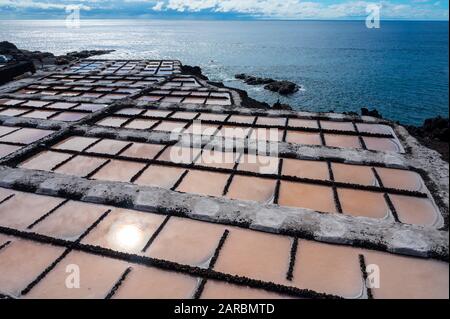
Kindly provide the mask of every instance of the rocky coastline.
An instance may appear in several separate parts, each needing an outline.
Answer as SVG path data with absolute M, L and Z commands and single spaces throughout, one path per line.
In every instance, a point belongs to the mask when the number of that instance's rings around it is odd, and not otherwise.
M 49 52 L 31 51 L 20 49 L 12 43 L 3 40 L 0 44 L 0 56 L 2 60 L 2 65 L 0 68 L 0 85 L 11 81 L 25 74 L 34 73 L 38 70 L 54 66 L 66 65 L 77 60 L 99 55 L 102 55 L 114 52 L 114 50 L 87 50 L 71 52 L 66 54 L 57 56 Z

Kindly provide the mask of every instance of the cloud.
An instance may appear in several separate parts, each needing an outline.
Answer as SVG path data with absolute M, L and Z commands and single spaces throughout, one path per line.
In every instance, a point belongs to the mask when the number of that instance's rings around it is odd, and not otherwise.
M 162 1 L 157 2 L 152 8 L 155 11 L 162 11 L 165 3 Z
M 428 4 L 428 0 L 412 0 L 411 4 L 397 3 L 386 1 L 350 1 L 327 4 L 323 2 L 315 1 L 287 0 L 167 0 L 165 3 L 159 2 L 157 6 L 158 11 L 197 12 L 206 11 L 218 13 L 230 13 L 241 14 L 263 18 L 306 19 L 329 19 L 352 18 L 362 17 L 366 16 L 366 8 L 370 5 L 377 4 L 382 7 L 382 16 L 386 18 L 424 18 L 431 17 L 448 19 L 448 9 L 434 8 Z M 415 1 L 422 3 L 422 5 L 412 4 Z M 435 7 L 440 4 L 434 4 Z
M 16 9 L 38 9 L 42 10 L 55 9 L 60 9 L 64 10 L 69 5 L 78 5 L 81 9 L 90 11 L 91 7 L 80 2 L 86 2 L 82 0 L 74 2 L 73 3 L 68 1 L 64 3 L 63 1 L 57 2 L 59 3 L 44 1 L 22 0 L 0 0 L 0 7 L 4 7 Z

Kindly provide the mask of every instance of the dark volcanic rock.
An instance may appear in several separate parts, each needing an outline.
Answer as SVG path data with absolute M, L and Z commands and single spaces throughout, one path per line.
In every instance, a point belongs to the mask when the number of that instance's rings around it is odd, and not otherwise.
M 435 139 L 444 142 L 449 143 L 449 118 L 435 117 L 437 118 L 426 119 L 421 127 L 407 126 L 407 129 L 414 135 L 422 138 Z
M 286 95 L 295 93 L 299 90 L 299 86 L 293 82 L 287 81 L 278 81 L 271 78 L 264 78 L 252 76 L 245 74 L 236 74 L 234 78 L 242 80 L 249 85 L 266 85 L 263 87 L 267 90 L 278 93 L 282 95 Z
M 13 62 L 1 68 L 0 69 L 0 85 L 2 85 L 9 82 L 22 75 L 29 72 L 30 73 L 35 73 L 36 71 L 35 67 L 33 63 L 29 61 L 21 61 L 19 62 Z
M 381 113 L 377 110 L 376 109 L 370 110 L 366 108 L 361 108 L 361 114 L 364 116 L 369 116 L 381 119 L 383 119 L 383 117 Z
M 424 121 L 423 130 L 426 132 L 432 137 L 444 142 L 449 142 L 449 119 L 447 118 L 445 119 L 441 117 L 437 117 L 437 118 L 428 119 Z
M 270 105 L 267 103 L 258 101 L 248 96 L 248 94 L 246 91 L 233 88 L 233 90 L 234 90 L 239 94 L 242 101 L 242 106 L 245 107 L 249 108 L 253 108 L 270 109 Z
M 64 57 L 57 57 L 55 61 L 55 64 L 58 65 L 65 65 L 70 63 L 71 62 L 68 58 Z
M 85 50 L 77 52 L 71 52 L 61 56 L 56 56 L 49 52 L 31 51 L 18 49 L 15 45 L 6 41 L 2 41 L 4 42 L 0 42 L 0 54 L 8 56 L 15 62 L 26 61 L 33 62 L 37 68 L 38 68 L 44 65 L 58 65 L 67 64 L 76 60 L 86 58 L 93 56 L 107 54 L 115 51 L 113 50 Z
M 13 44 L 7 41 L 4 41 L 0 42 L 0 54 L 9 54 L 19 52 L 18 48 Z
M 83 59 L 88 58 L 94 56 L 108 54 L 114 52 L 114 50 L 85 50 L 81 51 L 76 51 L 67 53 L 66 55 L 60 56 L 57 58 L 65 58 L 70 60 Z
M 234 78 L 239 79 L 245 81 L 243 82 L 249 85 L 264 85 L 272 83 L 277 81 L 270 78 L 266 78 L 256 77 L 245 74 L 238 74 L 234 76 L 236 77 Z
M 409 133 L 415 137 L 424 145 L 439 152 L 442 156 L 445 161 L 449 162 L 449 119 L 447 118 L 438 117 L 425 120 L 422 126 L 418 127 L 414 126 L 406 126 Z
M 274 105 L 273 103 L 272 109 L 279 110 L 293 110 L 293 109 L 290 105 L 286 104 L 280 103 L 279 99 Z
M 271 91 L 276 92 L 282 95 L 287 95 L 292 94 L 298 91 L 299 87 L 295 83 L 288 81 L 277 81 L 266 85 L 264 88 Z
M 203 80 L 208 81 L 209 79 L 204 74 L 203 76 L 202 69 L 198 66 L 196 66 L 182 65 L 181 70 L 184 74 L 196 76 Z
M 78 52 L 71 52 L 61 56 L 56 56 L 49 52 L 31 51 L 18 49 L 14 44 L 6 41 L 0 42 L 0 55 L 5 55 L 9 60 L 7 66 L 2 68 L 2 72 L 1 75 L 2 79 L 1 83 L 4 84 L 27 72 L 31 72 L 33 73 L 38 69 L 49 66 L 64 65 L 77 61 L 79 59 L 87 58 L 93 56 L 107 54 L 112 52 L 115 50 L 85 50 Z

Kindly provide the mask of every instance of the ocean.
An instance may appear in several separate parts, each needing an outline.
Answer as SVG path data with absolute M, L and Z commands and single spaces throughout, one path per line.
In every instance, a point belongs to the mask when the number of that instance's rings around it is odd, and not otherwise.
M 117 51 L 105 57 L 112 58 L 131 58 L 178 59 L 185 64 L 201 66 L 205 73 L 211 80 L 223 82 L 227 85 L 247 90 L 252 97 L 270 103 L 280 101 L 291 105 L 297 110 L 315 111 L 358 112 L 361 107 L 376 108 L 387 118 L 399 121 L 405 124 L 421 124 L 424 119 L 439 115 L 448 116 L 449 53 L 448 38 L 448 22 L 434 22 L 382 21 L 380 29 L 367 29 L 364 21 L 208 21 L 168 20 L 82 20 L 80 29 L 66 29 L 64 21 L 1 20 L 0 25 L 0 39 L 15 43 L 19 48 L 52 52 L 57 54 L 86 49 L 113 49 Z M 265 90 L 261 87 L 248 86 L 233 78 L 237 72 L 292 81 L 302 86 L 302 90 L 290 97 L 283 97 Z

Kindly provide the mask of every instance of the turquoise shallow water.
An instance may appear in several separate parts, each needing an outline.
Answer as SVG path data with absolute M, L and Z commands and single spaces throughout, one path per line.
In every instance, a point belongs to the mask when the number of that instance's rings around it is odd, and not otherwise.
M 448 22 L 382 22 L 380 29 L 367 29 L 364 22 L 308 21 L 187 21 L 145 20 L 82 20 L 81 29 L 67 29 L 63 21 L 0 21 L 0 40 L 6 40 L 16 43 L 19 47 L 32 50 L 50 51 L 59 54 L 80 49 L 114 49 L 118 51 L 108 56 L 119 58 L 173 58 L 182 60 L 186 64 L 199 65 L 212 80 L 223 81 L 228 85 L 246 89 L 252 97 L 272 103 L 280 97 L 257 87 L 249 87 L 235 80 L 233 74 L 242 73 L 291 80 L 303 86 L 304 90 L 281 100 L 300 110 L 325 111 L 359 111 L 361 107 L 377 108 L 386 117 L 410 124 L 419 124 L 426 118 L 438 115 L 448 116 Z

